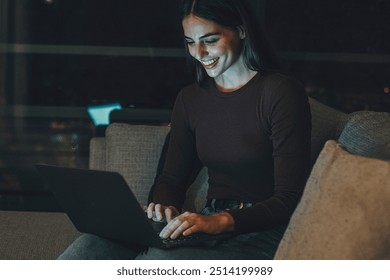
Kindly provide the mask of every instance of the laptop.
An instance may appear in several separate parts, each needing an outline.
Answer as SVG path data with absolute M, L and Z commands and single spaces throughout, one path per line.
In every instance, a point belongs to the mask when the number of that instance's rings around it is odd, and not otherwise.
M 188 246 L 212 243 L 231 237 L 232 233 L 225 233 L 217 235 L 210 235 L 202 233 L 196 233 L 188 236 L 184 236 L 174 239 L 169 238 L 165 239 L 160 238 L 159 233 L 166 224 L 161 222 L 155 222 L 149 219 L 129 187 L 125 180 L 119 173 L 106 171 L 72 168 L 38 164 L 36 166 L 44 181 L 48 185 L 59 204 L 67 214 L 74 225 L 80 232 L 94 234 L 101 237 L 128 243 L 138 244 L 161 248 L 171 248 L 181 246 Z

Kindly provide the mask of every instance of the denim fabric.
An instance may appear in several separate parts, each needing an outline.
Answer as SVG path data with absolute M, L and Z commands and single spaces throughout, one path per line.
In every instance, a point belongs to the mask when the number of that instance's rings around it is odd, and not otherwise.
M 272 229 L 259 232 L 238 235 L 224 241 L 208 242 L 198 246 L 192 246 L 175 248 L 169 249 L 149 248 L 139 245 L 122 243 L 106 239 L 90 234 L 83 234 L 76 240 L 57 258 L 61 260 L 69 259 L 73 260 L 90 259 L 100 259 L 104 260 L 113 259 L 162 260 L 187 260 L 191 259 L 195 260 L 210 259 L 220 260 L 225 259 L 272 259 L 287 226 L 279 226 Z M 201 214 L 208 215 L 215 213 L 209 206 L 202 210 Z
M 139 245 L 131 245 L 114 241 L 99 237 L 95 235 L 89 234 L 83 234 L 73 242 L 58 258 L 60 260 L 111 260 L 134 259 L 141 251 L 148 249 Z
M 148 248 L 136 257 L 137 260 L 219 260 L 245 260 L 254 259 L 265 260 L 272 259 L 285 230 L 285 226 L 281 226 L 270 230 L 259 232 L 239 235 L 217 244 L 205 244 L 201 246 L 182 247 L 170 249 Z

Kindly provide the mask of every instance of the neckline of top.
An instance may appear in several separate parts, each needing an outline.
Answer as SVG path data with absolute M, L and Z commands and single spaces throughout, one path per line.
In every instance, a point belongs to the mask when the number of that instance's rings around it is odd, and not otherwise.
M 250 88 L 253 83 L 262 77 L 263 77 L 262 73 L 258 72 L 247 82 L 247 83 L 238 89 L 230 92 L 222 92 L 219 90 L 218 89 L 213 79 L 211 80 L 210 87 L 212 91 L 216 96 L 224 98 L 231 98 L 242 94 Z

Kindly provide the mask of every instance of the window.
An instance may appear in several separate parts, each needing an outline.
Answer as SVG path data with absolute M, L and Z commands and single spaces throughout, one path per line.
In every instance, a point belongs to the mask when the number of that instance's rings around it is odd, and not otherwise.
M 120 104 L 124 108 L 132 108 L 141 115 L 149 110 L 159 110 L 164 117 L 171 108 L 179 90 L 184 86 L 192 82 L 184 58 L 181 24 L 178 16 L 179 0 L 122 0 L 116 1 L 92 0 L 0 0 L 0 209 L 61 211 L 35 171 L 34 164 L 43 163 L 88 168 L 89 140 L 100 133 L 87 113 L 88 105 Z M 261 20 L 286 70 L 303 82 L 308 94 L 331 106 L 347 112 L 364 109 L 390 112 L 390 37 L 390 2 L 385 0 L 310 1 L 270 0 L 251 0 L 254 9 Z
M 178 1 L 147 0 L 143 1 L 118 1 L 92 0 L 18 0 L 0 0 L 0 131 L 3 136 L 0 142 L 0 209 L 49 210 L 59 210 L 34 168 L 34 164 L 43 163 L 84 168 L 88 167 L 89 140 L 98 132 L 87 112 L 88 105 L 119 104 L 124 108 L 135 108 L 141 113 L 145 110 L 170 110 L 180 89 L 192 81 L 185 63 L 180 23 L 178 15 Z
M 266 1 L 265 23 L 269 36 L 284 62 L 286 69 L 305 83 L 308 94 L 327 104 L 346 112 L 361 110 L 390 111 L 390 96 L 387 92 L 390 85 L 390 21 L 388 16 L 390 12 L 390 2 L 383 0 L 312 1 L 307 0 L 297 1 L 279 0 L 277 1 Z

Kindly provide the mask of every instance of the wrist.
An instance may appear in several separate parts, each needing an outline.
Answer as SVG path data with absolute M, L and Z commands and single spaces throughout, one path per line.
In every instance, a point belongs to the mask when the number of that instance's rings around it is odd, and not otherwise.
M 230 214 L 226 212 L 222 212 L 222 213 L 215 214 L 212 216 L 218 217 L 218 221 L 219 227 L 221 230 L 221 232 L 230 232 L 234 231 L 234 219 Z

